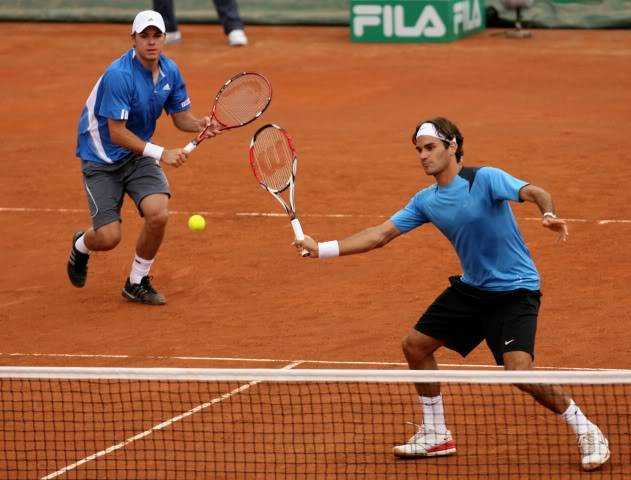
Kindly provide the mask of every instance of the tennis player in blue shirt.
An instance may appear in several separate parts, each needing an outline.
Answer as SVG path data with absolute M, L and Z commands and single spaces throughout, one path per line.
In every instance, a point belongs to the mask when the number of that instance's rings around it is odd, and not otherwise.
M 463 274 L 449 278 L 450 284 L 427 309 L 401 344 L 410 369 L 429 370 L 438 369 L 434 352 L 441 347 L 452 349 L 464 357 L 485 339 L 498 364 L 509 370 L 524 370 L 533 368 L 535 336 L 540 300 L 540 277 L 516 223 L 509 202 L 534 202 L 542 213 L 542 226 L 556 233 L 564 241 L 568 234 L 566 222 L 556 216 L 551 196 L 543 189 L 513 177 L 500 169 L 488 167 L 466 167 L 462 165 L 463 137 L 457 126 L 448 119 L 438 117 L 419 123 L 414 132 L 412 140 L 425 173 L 434 177 L 436 183 L 414 195 L 407 205 L 382 224 L 361 231 L 342 240 L 318 243 L 310 237 L 294 242 L 298 250 L 307 249 L 311 258 L 324 258 L 361 253 L 382 247 L 402 234 L 427 223 L 435 225 L 451 242 L 459 257 Z M 558 385 L 521 385 L 517 387 L 528 393 L 543 406 L 562 416 L 576 434 L 583 470 L 593 470 L 607 462 L 610 456 L 608 441 L 597 426 L 588 420 L 575 403 Z M 406 458 L 450 455 L 456 452 L 455 442 L 446 426 L 439 383 L 416 384 L 423 416 L 418 430 L 407 443 L 394 447 L 395 456 Z
M 170 149 L 151 143 L 157 120 L 164 109 L 178 129 L 189 132 L 201 132 L 208 124 L 207 138 L 219 133 L 216 125 L 211 125 L 210 117 L 197 117 L 191 113 L 191 105 L 183 79 L 176 63 L 162 54 L 165 38 L 165 24 L 160 14 L 154 11 L 141 11 L 134 19 L 131 34 L 132 48 L 112 63 L 97 81 L 86 102 L 79 121 L 77 147 L 76 152 L 81 161 L 85 189 L 92 219 L 92 228 L 74 233 L 67 269 L 70 282 L 77 287 L 83 287 L 86 283 L 88 259 L 91 252 L 112 250 L 121 240 L 121 209 L 125 193 L 131 197 L 145 222 L 136 244 L 136 254 L 122 292 L 123 297 L 131 301 L 154 305 L 166 304 L 166 298 L 154 289 L 150 281 L 149 272 L 164 237 L 168 217 L 169 185 L 160 163 L 178 167 L 186 162 L 188 155 L 180 148 Z

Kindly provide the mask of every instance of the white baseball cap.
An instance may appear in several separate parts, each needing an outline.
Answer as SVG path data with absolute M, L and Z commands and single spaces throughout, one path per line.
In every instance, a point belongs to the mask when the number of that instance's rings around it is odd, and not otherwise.
M 165 24 L 163 18 L 160 13 L 150 10 L 146 10 L 138 13 L 135 18 L 132 27 L 132 34 L 137 33 L 144 31 L 147 27 L 151 26 L 155 26 L 157 28 L 163 33 L 166 31 Z

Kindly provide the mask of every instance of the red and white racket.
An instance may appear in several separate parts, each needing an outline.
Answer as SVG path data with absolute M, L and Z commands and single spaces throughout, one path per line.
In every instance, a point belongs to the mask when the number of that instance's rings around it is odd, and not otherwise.
M 268 107 L 272 98 L 272 88 L 270 83 L 263 75 L 252 72 L 241 72 L 225 82 L 216 95 L 211 114 L 211 120 L 214 118 L 220 126 L 220 130 L 226 130 L 243 126 L 250 123 L 259 117 Z M 207 126 L 198 136 L 184 147 L 185 153 L 190 153 L 205 139 L 204 134 L 208 128 Z
M 258 129 L 253 136 L 250 147 L 249 156 L 250 165 L 256 179 L 261 187 L 267 191 L 281 204 L 288 215 L 293 229 L 295 238 L 302 241 L 305 237 L 296 214 L 295 203 L 295 185 L 297 165 L 297 157 L 293 141 L 286 130 L 276 124 L 267 124 Z M 282 198 L 280 194 L 288 190 L 289 196 L 288 202 Z M 300 253 L 304 256 L 310 255 L 306 249 Z

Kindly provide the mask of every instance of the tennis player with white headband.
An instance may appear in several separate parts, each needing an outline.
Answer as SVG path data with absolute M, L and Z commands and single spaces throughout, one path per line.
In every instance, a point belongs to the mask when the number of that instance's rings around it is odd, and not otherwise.
M 411 138 L 425 173 L 434 177 L 435 183 L 417 192 L 403 208 L 382 224 L 370 227 L 344 239 L 319 243 L 305 234 L 305 240 L 293 242 L 298 250 L 308 249 L 311 258 L 325 258 L 362 253 L 384 246 L 399 236 L 427 223 L 435 225 L 452 244 L 460 260 L 463 273 L 449 278 L 449 285 L 424 312 L 401 344 L 410 369 L 433 370 L 438 368 L 433 352 L 444 346 L 465 357 L 485 339 L 497 364 L 508 370 L 533 369 L 536 327 L 540 303 L 540 277 L 508 202 L 533 202 L 542 214 L 542 226 L 556 233 L 561 240 L 566 240 L 568 233 L 566 221 L 556 216 L 551 195 L 541 188 L 518 179 L 495 167 L 466 167 L 462 165 L 464 138 L 456 125 L 446 118 L 438 117 L 418 123 Z M 572 399 L 558 385 L 518 385 L 542 405 L 564 419 L 576 435 L 583 469 L 592 470 L 607 462 L 610 456 L 608 441 L 598 427 L 587 419 Z M 418 431 L 404 444 L 394 447 L 394 454 L 399 457 L 420 457 L 450 455 L 456 452 L 454 439 L 446 426 L 440 384 L 416 384 L 422 416 Z

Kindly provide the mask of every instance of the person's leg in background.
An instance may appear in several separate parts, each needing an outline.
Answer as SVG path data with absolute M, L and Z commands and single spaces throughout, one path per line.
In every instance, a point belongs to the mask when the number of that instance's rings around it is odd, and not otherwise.
M 178 43 L 181 39 L 181 32 L 179 31 L 175 14 L 174 4 L 174 0 L 153 0 L 153 10 L 161 14 L 165 23 L 166 33 L 166 43 L 169 44 Z
M 229 44 L 232 46 L 244 46 L 248 44 L 248 40 L 244 30 L 244 25 L 240 17 L 237 0 L 213 0 L 219 19 L 223 27 L 225 33 L 228 37 Z

